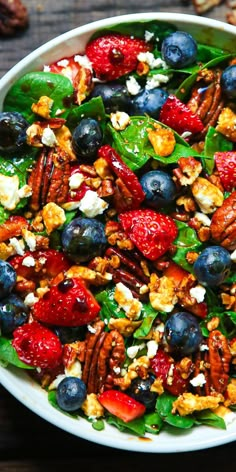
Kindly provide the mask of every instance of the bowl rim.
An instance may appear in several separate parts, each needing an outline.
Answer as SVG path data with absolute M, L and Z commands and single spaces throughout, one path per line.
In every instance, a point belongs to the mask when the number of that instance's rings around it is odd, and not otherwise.
M 106 430 L 99 432 L 93 430 L 91 424 L 84 419 L 76 420 L 78 425 L 83 424 L 82 428 L 75 426 L 75 420 L 53 408 L 47 401 L 44 390 L 30 379 L 27 374 L 13 367 L 6 368 L 0 365 L 0 383 L 19 401 L 29 409 L 45 420 L 65 431 L 86 440 L 105 446 L 130 451 L 150 453 L 167 453 L 186 452 L 205 449 L 225 444 L 236 440 L 236 425 L 229 425 L 227 431 L 216 430 L 203 426 L 194 428 L 189 435 L 185 433 L 169 435 L 169 433 L 161 432 L 161 436 L 147 435 L 147 441 L 142 441 L 138 438 L 125 433 L 121 433 L 112 426 L 106 425 Z M 80 36 L 90 34 L 94 31 L 116 24 L 157 19 L 159 21 L 194 25 L 198 27 L 212 28 L 236 36 L 236 27 L 218 20 L 188 14 L 150 11 L 146 13 L 138 13 L 115 16 L 95 21 L 72 29 L 48 41 L 34 50 L 10 69 L 0 80 L 0 89 L 4 89 L 3 98 L 11 85 L 22 73 L 25 69 L 34 64 L 36 60 L 65 42 Z

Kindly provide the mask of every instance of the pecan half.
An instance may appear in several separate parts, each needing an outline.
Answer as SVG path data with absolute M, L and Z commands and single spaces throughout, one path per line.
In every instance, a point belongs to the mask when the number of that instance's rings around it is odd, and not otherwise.
M 225 199 L 221 207 L 216 210 L 212 218 L 210 227 L 212 238 L 215 242 L 219 243 L 225 248 L 229 250 L 236 250 L 236 190 L 229 197 Z
M 212 330 L 209 335 L 209 351 L 210 373 L 211 381 L 214 388 L 218 393 L 223 393 L 227 387 L 228 382 L 229 378 L 229 370 L 231 358 L 232 357 L 230 351 L 226 337 L 218 330 Z
M 0 0 L 0 36 L 11 36 L 25 29 L 28 25 L 29 20 L 28 13 L 26 6 L 19 0 Z

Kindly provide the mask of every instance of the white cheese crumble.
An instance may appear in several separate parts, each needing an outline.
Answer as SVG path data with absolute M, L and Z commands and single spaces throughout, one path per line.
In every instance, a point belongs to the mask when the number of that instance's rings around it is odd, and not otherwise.
M 82 369 L 81 362 L 79 360 L 75 360 L 70 367 L 65 367 L 65 375 L 67 376 L 71 376 L 79 378 L 83 377 L 82 376 Z
M 158 348 L 158 344 L 155 340 L 151 340 L 147 342 L 147 357 L 151 359 L 152 358 L 156 355 Z
M 24 228 L 23 230 L 22 228 L 22 235 L 27 245 L 32 252 L 35 251 L 36 247 L 36 237 L 34 233 Z
M 58 66 L 61 67 L 67 67 L 69 64 L 69 60 L 67 59 L 61 59 L 63 60 L 59 60 L 57 63 Z
M 10 211 L 14 210 L 19 202 L 21 198 L 30 196 L 32 192 L 31 187 L 24 185 L 20 190 L 19 187 L 20 183 L 17 175 L 11 176 L 7 176 L 3 174 L 0 174 L 0 204 L 6 209 Z
M 40 299 L 36 297 L 35 296 L 33 292 L 31 292 L 27 294 L 24 300 L 25 305 L 31 307 Z
M 146 30 L 144 35 L 145 41 L 146 42 L 150 42 L 154 36 L 154 33 L 147 30 Z
M 118 303 L 120 309 L 121 307 L 125 312 L 126 316 L 130 319 L 138 319 L 141 313 L 142 308 L 142 304 L 138 299 L 134 298 L 132 293 L 130 289 L 127 287 L 121 282 L 120 282 L 116 284 L 114 296 L 115 301 Z
M 93 334 L 97 333 L 96 332 L 96 329 L 92 326 L 88 324 L 87 327 L 88 331 Z
M 167 69 L 168 67 L 165 61 L 164 61 L 160 58 L 155 58 L 152 52 L 146 51 L 148 52 L 140 52 L 137 57 L 138 60 L 147 64 L 151 68 L 149 69 L 160 68 Z
M 135 359 L 139 351 L 145 348 L 145 343 L 141 343 L 141 344 L 128 347 L 127 350 L 127 354 L 130 359 Z
M 236 420 L 236 413 L 232 411 L 231 411 L 227 413 L 226 413 L 223 418 L 227 427 L 231 424 Z
M 19 240 L 18 239 L 14 237 L 9 239 L 10 244 L 14 249 L 17 255 L 23 256 L 25 252 L 24 253 L 25 245 L 24 247 L 24 242 L 21 238 L 21 240 Z
M 202 352 L 210 350 L 209 349 L 209 348 L 206 344 L 202 344 L 201 346 L 200 344 L 200 351 Z
M 195 298 L 198 304 L 199 303 L 203 302 L 206 293 L 206 289 L 202 286 L 200 285 L 196 285 L 196 286 L 190 289 L 190 293 L 191 297 Z
M 163 84 L 168 82 L 170 77 L 168 75 L 162 74 L 156 74 L 151 77 L 151 78 L 147 80 L 146 85 L 146 89 L 149 90 L 156 88 Z
M 137 80 L 132 76 L 130 76 L 126 81 L 126 87 L 128 91 L 131 95 L 136 95 L 140 92 L 141 88 L 141 87 Z
M 84 180 L 84 175 L 79 172 L 75 172 L 77 173 L 72 174 L 69 179 L 69 185 L 70 189 L 78 189 Z
M 51 128 L 50 127 L 46 127 L 43 131 L 41 139 L 41 142 L 45 145 L 49 147 L 52 147 L 56 145 L 57 144 L 57 140 L 55 135 Z
M 202 387 L 206 382 L 206 381 L 205 377 L 203 373 L 199 373 L 197 376 L 190 380 L 191 385 L 194 387 Z
M 74 57 L 74 61 L 76 62 L 86 69 L 88 69 L 92 71 L 92 65 L 89 59 L 86 55 L 80 55 L 76 54 Z
M 30 267 L 34 267 L 35 265 L 35 259 L 31 256 L 27 256 L 23 259 L 22 264 L 23 266 Z
M 50 72 L 51 70 L 50 66 L 48 65 L 44 65 L 43 70 L 43 72 Z
M 205 226 L 209 227 L 211 223 L 211 221 L 209 217 L 205 214 L 200 212 L 195 212 L 194 217 L 196 219 Z
M 236 262 L 236 249 L 231 253 L 231 257 L 230 255 L 232 261 L 235 262 Z
M 108 207 L 108 203 L 104 200 L 99 197 L 95 191 L 89 190 L 88 190 L 80 201 L 78 205 L 79 210 L 82 212 L 88 217 L 92 218 L 98 215 L 103 213 Z

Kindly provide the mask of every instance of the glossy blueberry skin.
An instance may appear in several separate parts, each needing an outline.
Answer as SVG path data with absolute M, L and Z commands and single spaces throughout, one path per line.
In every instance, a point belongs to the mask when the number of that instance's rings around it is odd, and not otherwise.
M 146 89 L 141 90 L 131 101 L 130 111 L 130 115 L 138 116 L 146 114 L 150 116 L 155 119 L 158 119 L 161 109 L 168 97 L 168 93 L 164 90 L 160 88 L 155 88 L 150 90 Z
M 222 284 L 229 274 L 231 265 L 231 260 L 229 252 L 221 246 L 210 246 L 203 250 L 201 254 L 198 257 L 193 266 L 194 273 L 198 280 L 202 285 L 207 286 L 213 287 Z
M 140 183 L 145 194 L 145 200 L 148 206 L 155 208 L 159 208 L 168 206 L 175 199 L 177 194 L 177 190 L 175 185 L 170 175 L 163 171 L 159 170 L 155 170 L 144 173 L 140 180 Z
M 54 330 L 55 333 L 59 338 L 62 344 L 69 344 L 74 342 L 78 340 L 83 340 L 86 332 L 86 328 L 85 326 L 75 327 L 69 327 L 59 326 L 61 327 L 56 327 Z
M 86 159 L 91 159 L 95 157 L 100 146 L 101 146 L 103 137 L 101 128 L 97 120 L 90 118 L 83 118 L 74 130 L 72 137 L 72 146 L 77 156 L 78 157 Z
M 199 347 L 199 346 L 202 341 L 202 336 L 198 321 L 193 315 L 187 312 L 177 312 L 170 316 L 168 320 L 166 321 L 164 330 L 164 334 L 168 344 L 174 351 L 182 355 L 188 355 L 195 352 Z
M 193 37 L 188 33 L 180 31 L 176 31 L 165 38 L 163 41 L 161 49 L 162 57 L 169 66 L 178 69 L 192 64 L 196 61 L 197 53 L 197 44 Z
M 11 154 L 11 153 L 18 152 L 21 147 L 25 144 L 26 140 L 26 130 L 29 125 L 27 121 L 23 117 L 20 113 L 16 112 L 2 112 L 0 115 L 0 151 Z
M 28 319 L 29 308 L 25 305 L 21 298 L 14 294 L 10 294 L 9 296 L 1 300 L 0 301 L 0 325 L 1 331 L 3 335 L 11 335 L 16 328 L 24 324 Z
M 221 85 L 223 93 L 229 98 L 232 99 L 236 98 L 236 65 L 231 65 L 224 70 L 221 77 Z
M 15 285 L 16 281 L 16 273 L 14 269 L 7 261 L 1 260 L 0 261 L 0 299 L 1 299 L 9 295 Z
M 76 377 L 68 376 L 63 379 L 59 384 L 56 392 L 56 396 L 57 402 L 60 408 L 65 411 L 70 412 L 76 411 L 80 408 L 86 397 L 86 387 L 84 383 L 81 379 Z
M 96 256 L 100 256 L 106 247 L 107 242 L 104 229 L 104 225 L 98 220 L 91 218 L 77 217 L 68 224 L 65 227 L 62 233 L 62 242 L 63 250 L 65 253 L 72 261 L 77 263 L 89 261 Z
M 153 409 L 155 405 L 157 397 L 157 393 L 153 392 L 150 390 L 151 386 L 155 379 L 154 375 L 150 374 L 146 379 L 141 379 L 143 378 L 138 377 L 133 380 L 132 381 L 131 385 L 127 391 L 126 393 L 133 398 L 146 406 L 147 409 Z
M 110 82 L 111 83 L 96 84 L 89 98 L 97 97 L 100 96 L 103 101 L 106 113 L 110 114 L 117 111 L 123 111 L 128 112 L 130 104 L 130 97 L 126 86 L 121 84 Z

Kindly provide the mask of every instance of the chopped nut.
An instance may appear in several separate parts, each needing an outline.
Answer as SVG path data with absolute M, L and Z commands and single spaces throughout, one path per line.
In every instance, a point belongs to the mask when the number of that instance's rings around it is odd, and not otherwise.
M 125 130 L 130 123 L 130 118 L 128 114 L 124 112 L 117 111 L 116 113 L 111 113 L 110 117 L 113 128 L 119 131 Z
M 110 318 L 109 323 L 108 325 L 109 329 L 117 329 L 123 336 L 128 337 L 132 335 L 135 330 L 139 327 L 142 322 L 141 320 L 134 321 L 127 318 Z
M 220 394 L 214 395 L 216 396 L 210 395 L 204 396 L 194 395 L 191 393 L 184 393 L 178 397 L 175 402 L 174 400 L 172 413 L 176 413 L 176 410 L 181 416 L 185 416 L 191 414 L 196 411 L 201 411 L 207 409 L 213 409 L 218 407 L 220 403 L 224 402 L 224 397 Z
M 159 311 L 170 312 L 173 310 L 174 306 L 177 302 L 177 297 L 175 293 L 175 285 L 174 280 L 165 276 L 158 279 L 157 275 L 154 272 L 151 276 L 149 285 L 150 291 L 149 296 L 150 302 L 153 308 Z
M 193 195 L 202 212 L 205 214 L 209 214 L 213 213 L 216 209 L 222 205 L 224 200 L 224 196 L 222 192 L 214 185 L 206 179 L 199 176 L 192 185 L 191 187 Z
M 65 213 L 63 209 L 56 204 L 52 202 L 46 204 L 43 209 L 42 212 L 42 216 L 45 227 L 48 234 L 51 234 L 51 232 L 60 227 L 66 220 Z
M 50 118 L 50 114 L 53 103 L 53 101 L 50 97 L 46 96 L 41 96 L 38 101 L 37 103 L 33 103 L 31 107 L 32 111 L 42 117 L 47 119 Z
M 219 317 L 212 317 L 214 318 L 210 318 L 212 319 L 208 321 L 207 325 L 207 329 L 210 331 L 212 331 L 218 327 L 219 325 L 220 320 Z
M 220 114 L 218 119 L 218 123 L 216 127 L 216 130 L 231 140 L 231 141 L 236 142 L 236 115 L 229 107 L 225 107 Z
M 100 158 L 96 160 L 93 164 L 97 174 L 100 178 L 104 180 L 105 179 L 114 180 L 114 177 L 110 170 L 110 168 L 105 158 Z
M 175 147 L 176 142 L 175 139 L 174 134 L 171 129 L 164 128 L 160 125 L 156 124 L 154 130 L 152 129 L 148 130 L 148 137 L 154 149 L 155 153 L 161 156 L 166 157 L 170 155 L 173 151 Z
M 99 402 L 96 394 L 95 393 L 91 393 L 87 395 L 87 396 L 81 407 L 81 408 L 87 417 L 94 418 L 98 418 L 103 416 L 104 414 L 104 409 L 100 402 Z

